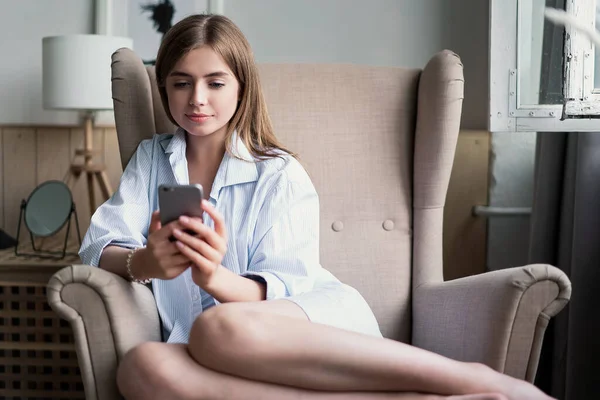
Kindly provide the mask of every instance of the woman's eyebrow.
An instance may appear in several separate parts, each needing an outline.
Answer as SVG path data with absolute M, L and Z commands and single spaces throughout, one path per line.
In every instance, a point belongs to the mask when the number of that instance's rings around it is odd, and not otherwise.
M 220 77 L 227 76 L 230 74 L 224 71 L 217 71 L 215 72 L 214 72 L 204 75 L 204 78 L 215 77 Z
M 230 74 L 224 71 L 217 71 L 209 73 L 203 76 L 205 78 L 217 77 L 221 77 L 230 75 Z M 191 78 L 192 76 L 191 74 L 181 71 L 172 71 L 169 75 L 169 76 L 174 77 L 182 77 Z
M 174 77 L 180 76 L 181 77 L 191 77 L 193 76 L 189 74 L 184 72 L 178 71 L 172 71 L 169 75 L 169 76 Z

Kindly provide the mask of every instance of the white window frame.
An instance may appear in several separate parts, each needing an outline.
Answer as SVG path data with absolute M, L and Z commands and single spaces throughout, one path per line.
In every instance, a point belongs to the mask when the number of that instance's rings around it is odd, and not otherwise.
M 490 92 L 489 104 L 490 108 L 488 128 L 491 132 L 541 132 L 564 131 L 600 131 L 600 91 L 594 91 L 594 47 L 587 37 L 572 28 L 567 28 L 565 39 L 566 58 L 564 75 L 566 79 L 564 87 L 565 103 L 556 105 L 524 104 L 520 103 L 518 62 L 519 56 L 519 2 L 532 0 L 490 0 L 489 88 Z M 596 0 L 567 0 L 567 11 L 593 26 L 595 25 L 595 12 Z M 579 118 L 568 118 L 575 116 Z

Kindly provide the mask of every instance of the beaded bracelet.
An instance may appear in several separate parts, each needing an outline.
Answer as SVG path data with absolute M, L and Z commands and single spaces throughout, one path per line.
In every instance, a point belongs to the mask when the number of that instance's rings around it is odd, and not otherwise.
M 134 248 L 129 251 L 129 252 L 127 256 L 126 263 L 126 270 L 128 274 L 131 281 L 134 282 L 143 284 L 147 284 L 151 282 L 151 279 L 143 279 L 145 280 L 136 279 L 133 274 L 131 268 L 131 263 L 134 255 L 136 251 L 137 251 L 141 248 Z

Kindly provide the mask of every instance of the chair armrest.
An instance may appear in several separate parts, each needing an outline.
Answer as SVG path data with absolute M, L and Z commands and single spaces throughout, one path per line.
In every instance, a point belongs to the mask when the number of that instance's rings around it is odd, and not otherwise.
M 550 318 L 555 315 L 568 303 L 571 293 L 571 283 L 562 271 L 549 265 L 536 264 L 523 267 L 505 269 L 441 283 L 423 285 L 413 290 L 413 344 L 417 346 L 457 360 L 483 363 L 503 373 L 532 382 L 535 377 L 544 333 Z
M 48 284 L 47 296 L 49 304 L 58 315 L 70 323 L 74 333 L 77 354 L 85 390 L 86 400 L 112 400 L 121 398 L 116 383 L 116 372 L 118 363 L 125 353 L 136 345 L 146 341 L 161 341 L 160 323 L 154 299 L 151 291 L 143 285 L 131 283 L 116 275 L 99 268 L 83 265 L 73 265 L 64 268 L 54 274 Z

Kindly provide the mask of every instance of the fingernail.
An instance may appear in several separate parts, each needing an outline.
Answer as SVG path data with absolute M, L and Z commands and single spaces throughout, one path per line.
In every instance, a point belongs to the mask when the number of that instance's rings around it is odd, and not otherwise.
M 182 233 L 182 231 L 178 229 L 174 229 L 173 232 L 174 235 L 176 236 L 180 236 Z
M 203 205 L 210 205 L 210 202 L 205 199 L 203 199 L 202 202 Z
M 189 222 L 189 218 L 186 216 L 180 216 L 179 219 L 181 222 L 185 223 Z

